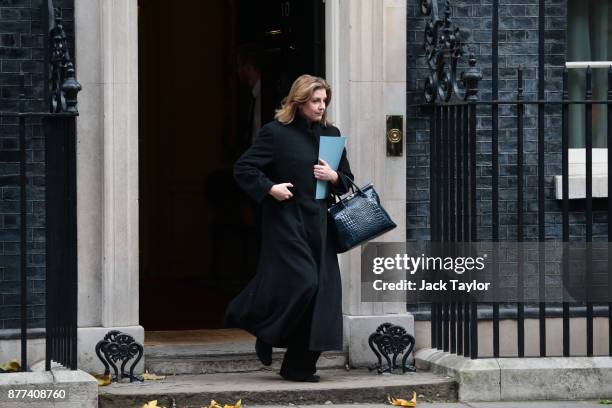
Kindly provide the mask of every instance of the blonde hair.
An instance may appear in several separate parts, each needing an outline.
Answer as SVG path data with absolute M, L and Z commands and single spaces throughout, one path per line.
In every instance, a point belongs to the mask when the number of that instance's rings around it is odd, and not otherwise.
M 316 90 L 324 89 L 327 95 L 326 100 L 326 107 L 321 120 L 321 124 L 326 127 L 328 125 L 327 120 L 327 108 L 331 100 L 331 88 L 327 82 L 322 78 L 309 75 L 302 75 L 293 82 L 288 95 L 282 100 L 280 109 L 276 110 L 275 115 L 275 119 L 286 126 L 294 120 L 298 107 L 310 100 L 313 94 Z

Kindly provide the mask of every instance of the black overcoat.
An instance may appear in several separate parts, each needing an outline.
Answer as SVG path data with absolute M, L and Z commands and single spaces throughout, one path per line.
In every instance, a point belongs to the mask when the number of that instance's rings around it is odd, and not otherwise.
M 312 306 L 312 316 L 309 347 L 312 351 L 342 350 L 342 310 L 340 274 L 334 240 L 328 234 L 327 207 L 332 202 L 331 193 L 344 194 L 348 187 L 340 178 L 336 186 L 329 185 L 330 196 L 324 200 L 315 200 L 316 179 L 313 174 L 313 166 L 318 163 L 319 136 L 340 136 L 339 130 L 334 126 L 308 122 L 297 113 L 295 118 L 288 126 L 274 120 L 262 127 L 254 143 L 235 163 L 234 176 L 240 187 L 252 198 L 261 204 L 262 227 L 261 250 L 257 273 L 242 292 L 229 304 L 225 318 L 226 325 L 245 329 L 269 344 L 279 347 L 286 347 L 301 320 Z M 293 197 L 285 201 L 278 201 L 267 193 L 273 185 L 288 182 L 293 184 Z M 354 179 L 344 149 L 337 172 Z

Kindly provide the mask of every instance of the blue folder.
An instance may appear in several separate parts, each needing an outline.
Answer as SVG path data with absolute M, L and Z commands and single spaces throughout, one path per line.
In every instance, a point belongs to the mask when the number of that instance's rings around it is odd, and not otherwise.
M 320 136 L 319 151 L 319 158 L 327 162 L 333 170 L 337 170 L 346 142 L 346 137 L 340 136 L 341 137 L 333 136 Z M 328 182 L 319 180 L 317 180 L 316 191 L 316 199 L 323 199 L 327 197 L 328 191 Z

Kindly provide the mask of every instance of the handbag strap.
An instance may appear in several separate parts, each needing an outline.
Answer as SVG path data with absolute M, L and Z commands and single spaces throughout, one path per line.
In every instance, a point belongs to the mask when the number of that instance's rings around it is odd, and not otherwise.
M 342 179 L 346 181 L 350 186 L 351 190 L 352 188 L 354 192 L 356 190 L 362 195 L 364 195 L 364 193 L 353 181 L 347 176 L 343 173 L 342 172 L 338 172 L 338 173 Z
M 332 197 L 334 195 L 336 204 L 339 204 L 344 206 L 344 202 L 348 199 L 356 194 L 360 194 L 362 196 L 366 196 L 362 189 L 358 186 L 347 176 L 341 172 L 337 172 L 340 177 L 347 182 L 349 186 L 349 190 L 351 191 L 351 195 L 342 199 L 339 194 L 332 193 Z

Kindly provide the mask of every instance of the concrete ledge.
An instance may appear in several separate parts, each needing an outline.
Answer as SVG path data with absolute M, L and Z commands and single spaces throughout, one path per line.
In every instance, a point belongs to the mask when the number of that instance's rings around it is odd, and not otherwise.
M 498 363 L 495 359 L 483 359 L 473 360 L 463 357 L 433 349 L 421 349 L 416 352 L 415 357 L 415 364 L 419 370 L 428 370 L 434 373 L 448 376 L 455 379 L 459 385 L 458 396 L 460 401 L 500 401 L 500 371 Z
M 459 386 L 458 395 L 460 401 L 508 401 L 531 400 L 571 400 L 605 398 L 612 398 L 612 357 L 581 357 L 507 358 L 487 358 L 474 360 L 433 349 L 420 349 L 415 355 L 417 368 L 429 370 L 434 373 L 446 375 L 455 379 Z
M 52 407 L 79 408 L 98 408 L 98 386 L 95 378 L 80 370 L 70 370 L 63 368 L 54 368 L 50 371 L 40 372 L 29 372 L 7 373 L 0 374 L 0 406 L 15 408 L 45 408 Z M 20 390 L 32 391 L 36 394 L 29 397 L 16 393 Z M 43 398 L 44 393 L 51 393 L 51 398 Z M 11 390 L 13 394 L 12 399 L 9 393 Z
M 567 358 L 557 357 L 547 357 L 549 358 L 515 359 L 498 359 L 501 370 L 501 400 L 520 399 L 569 399 L 567 400 L 606 398 L 612 397 L 612 357 L 571 357 Z
M 0 361 L 4 362 L 15 359 L 21 364 L 21 342 L 19 338 L 15 339 L 0 339 Z M 45 359 L 45 340 L 43 335 L 43 338 L 28 338 L 27 347 L 28 366 L 33 366 L 36 362 Z
M 569 167 L 568 172 L 568 193 L 569 199 L 582 199 L 586 198 L 586 148 L 570 148 L 568 151 L 568 163 Z M 592 196 L 595 198 L 601 198 L 608 197 L 608 183 L 607 164 L 608 156 L 607 148 L 592 148 Z M 561 175 L 554 175 L 555 198 L 561 201 L 563 192 L 562 183 L 563 179 Z

